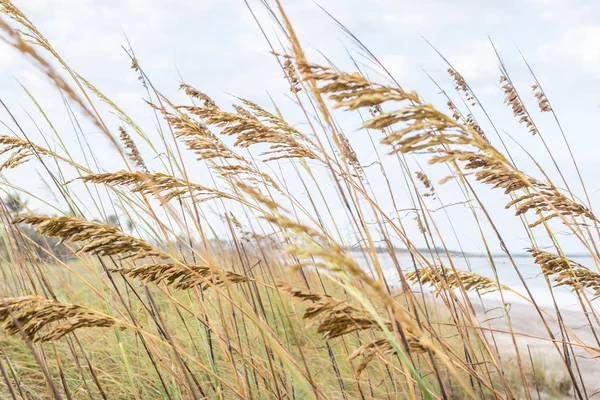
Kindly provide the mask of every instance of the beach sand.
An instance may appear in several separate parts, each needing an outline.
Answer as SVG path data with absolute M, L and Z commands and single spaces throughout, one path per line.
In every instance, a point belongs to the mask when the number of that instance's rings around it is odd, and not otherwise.
M 558 346 L 561 352 L 564 350 L 563 337 L 559 324 L 555 322 L 548 316 L 544 315 L 547 328 L 534 305 L 520 303 L 510 303 L 509 311 L 516 342 L 522 359 L 529 359 L 529 349 L 534 360 L 541 362 L 547 376 L 568 376 L 568 371 L 556 347 Z M 600 340 L 600 329 L 596 323 L 590 324 L 582 311 L 570 311 L 561 311 L 562 320 L 571 333 L 566 333 L 571 342 L 576 342 L 575 335 L 583 346 L 572 346 L 579 366 L 579 372 L 573 364 L 572 369 L 578 381 L 583 379 L 586 393 L 581 392 L 584 398 L 600 399 L 600 353 L 596 353 L 592 350 L 586 350 L 584 346 L 600 347 L 591 327 L 593 325 L 596 334 Z M 472 303 L 477 314 L 482 327 L 490 328 L 504 332 L 493 332 L 493 338 L 504 358 L 514 358 L 515 352 L 515 347 L 504 310 L 500 302 L 495 300 L 483 300 L 483 304 L 478 298 L 472 298 Z M 549 309 L 545 310 L 552 316 L 556 317 L 556 311 Z M 563 398 L 576 398 L 572 388 L 569 395 Z M 532 388 L 533 399 L 537 398 L 537 392 Z M 488 332 L 488 337 L 492 340 L 492 334 Z M 556 341 L 550 340 L 552 334 Z

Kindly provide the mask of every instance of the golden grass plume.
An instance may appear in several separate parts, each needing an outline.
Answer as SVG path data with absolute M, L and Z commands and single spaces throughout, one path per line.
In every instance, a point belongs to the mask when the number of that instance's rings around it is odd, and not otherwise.
M 212 286 L 222 286 L 228 283 L 239 283 L 248 282 L 249 278 L 231 271 L 223 271 L 214 269 L 207 266 L 186 264 L 167 263 L 163 264 L 148 264 L 111 270 L 131 277 L 140 279 L 148 283 L 152 282 L 157 284 L 163 282 L 167 285 L 179 290 L 186 290 L 195 287 L 205 290 Z
M 442 282 L 452 289 L 463 287 L 468 291 L 475 290 L 482 294 L 493 292 L 499 290 L 499 288 L 510 290 L 509 288 L 503 285 L 499 286 L 497 282 L 491 279 L 472 272 L 466 271 L 453 270 L 445 267 L 436 266 L 432 267 L 426 267 L 420 268 L 416 271 L 409 272 L 405 274 L 406 279 L 413 284 L 431 284 L 435 289 L 437 295 L 443 292 L 446 286 Z
M 381 330 L 381 325 L 365 310 L 354 306 L 345 301 L 325 295 L 294 287 L 285 283 L 279 282 L 276 287 L 299 301 L 310 303 L 306 308 L 302 318 L 306 320 L 312 320 L 307 327 L 317 326 L 317 332 L 323 334 L 326 339 L 334 339 L 353 332 L 371 330 Z M 363 358 L 355 370 L 358 376 L 377 355 L 395 354 L 396 352 L 387 339 L 375 338 L 359 347 L 350 354 L 349 359 Z M 411 352 L 422 353 L 432 348 L 421 339 L 422 333 L 416 334 L 406 328 L 404 334 Z M 393 328 L 389 321 L 383 320 L 388 330 Z
M 6 154 L 10 153 L 9 157 L 0 166 L 0 171 L 14 168 L 28 161 L 35 156 L 44 156 L 50 154 L 48 150 L 34 144 L 26 140 L 14 136 L 0 135 L 0 155 Z
M 63 241 L 72 242 L 87 242 L 77 250 L 77 253 L 94 253 L 107 256 L 117 255 L 134 260 L 149 257 L 170 258 L 165 252 L 156 248 L 147 242 L 124 233 L 115 227 L 110 226 L 97 222 L 75 217 L 65 216 L 60 217 L 29 215 L 20 215 L 12 220 L 12 224 L 24 224 L 31 225 L 43 235 L 59 238 Z
M 36 342 L 45 342 L 58 340 L 69 333 L 81 328 L 87 328 L 91 327 L 104 328 L 115 325 L 116 320 L 108 316 L 102 315 L 81 306 L 50 300 L 40 296 L 27 296 L 23 297 L 6 297 L 0 298 L 0 324 L 9 336 L 21 333 L 29 340 Z M 40 333 L 45 329 L 45 333 Z
M 573 290 L 587 288 L 594 291 L 594 296 L 600 296 L 600 274 L 599 274 L 576 262 L 559 255 L 532 248 L 528 250 L 534 258 L 534 262 L 540 266 L 544 274 L 552 279 L 556 286 L 565 286 L 569 287 Z
M 120 138 L 125 148 L 128 150 L 127 155 L 132 162 L 139 168 L 143 170 L 144 172 L 148 172 L 148 170 L 142 156 L 137 147 L 137 146 L 125 129 L 122 125 L 119 129 L 120 134 Z
M 219 190 L 196 184 L 162 173 L 131 172 L 122 170 L 117 172 L 87 175 L 74 179 L 97 184 L 117 185 L 130 187 L 132 192 L 136 192 L 154 196 L 164 204 L 173 199 L 187 196 L 192 198 L 197 202 L 203 202 L 219 198 L 233 199 L 233 196 Z

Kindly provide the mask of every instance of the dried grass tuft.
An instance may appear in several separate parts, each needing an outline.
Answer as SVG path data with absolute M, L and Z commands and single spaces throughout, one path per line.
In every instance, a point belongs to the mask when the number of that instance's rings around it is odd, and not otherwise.
M 468 291 L 475 290 L 482 294 L 494 292 L 501 288 L 507 290 L 512 290 L 504 285 L 500 285 L 492 279 L 467 271 L 454 271 L 448 268 L 436 266 L 437 267 L 428 267 L 420 268 L 416 271 L 406 273 L 405 276 L 407 280 L 413 284 L 431 284 L 435 289 L 437 296 L 441 293 L 448 287 L 452 289 L 463 287 Z
M 351 305 L 346 301 L 341 300 L 325 295 L 321 295 L 316 293 L 295 288 L 284 283 L 277 283 L 279 289 L 289 294 L 294 298 L 300 301 L 311 303 L 305 310 L 303 315 L 303 319 L 308 320 L 313 320 L 308 326 L 317 326 L 317 332 L 323 334 L 325 338 L 331 339 L 339 337 L 352 332 L 373 329 L 380 329 L 379 323 L 364 310 Z
M 221 129 L 221 134 L 237 137 L 234 145 L 245 148 L 257 144 L 269 144 L 269 150 L 261 154 L 266 157 L 265 162 L 282 159 L 300 158 L 313 159 L 318 158 L 314 149 L 314 145 L 307 137 L 291 126 L 280 117 L 268 112 L 254 103 L 244 99 L 240 99 L 248 109 L 238 106 L 236 107 L 237 113 L 227 112 L 214 107 L 182 106 L 176 107 L 179 109 L 201 118 L 204 124 Z
M 207 266 L 184 264 L 167 263 L 165 264 L 148 264 L 111 270 L 131 277 L 140 279 L 145 282 L 158 284 L 162 282 L 179 290 L 187 290 L 198 286 L 201 290 L 205 290 L 213 286 L 223 286 L 228 283 L 234 284 L 248 282 L 249 278 L 231 271 L 221 271 Z
M 145 172 L 149 172 L 138 149 L 135 143 L 127 132 L 124 127 L 119 127 L 120 136 L 121 142 L 122 140 L 124 146 L 128 151 L 127 155 L 132 162 L 139 168 Z
M 387 339 L 383 338 L 374 338 L 353 351 L 347 359 L 352 360 L 362 356 L 361 362 L 356 367 L 355 371 L 358 376 L 364 371 L 371 361 L 372 361 L 378 356 L 396 355 L 396 350 L 391 345 Z M 422 353 L 428 350 L 419 339 L 411 335 L 407 335 L 406 338 L 412 353 Z
M 600 296 L 600 274 L 599 274 L 576 262 L 559 255 L 554 254 L 537 249 L 528 249 L 534 258 L 534 262 L 540 266 L 544 275 L 548 276 L 555 282 L 555 286 L 566 286 L 574 290 L 585 288 L 590 289 L 594 291 L 594 296 Z
M 0 324 L 9 336 L 21 333 L 29 340 L 36 342 L 46 342 L 58 340 L 69 333 L 81 328 L 87 328 L 91 327 L 104 328 L 114 326 L 117 320 L 95 312 L 80 306 L 46 299 L 40 296 L 26 296 L 14 298 L 6 297 L 0 299 Z M 40 332 L 45 329 L 45 334 Z
M 559 217 L 573 217 L 571 223 L 577 224 L 574 217 L 585 217 L 591 220 L 597 220 L 588 208 L 565 196 L 550 183 L 542 182 L 524 173 L 516 168 L 482 136 L 481 131 L 473 128 L 472 124 L 459 122 L 455 117 L 460 115 L 454 106 L 454 117 L 449 117 L 430 105 L 422 103 L 416 94 L 406 92 L 398 88 L 381 85 L 371 82 L 357 73 L 351 74 L 340 73 L 325 67 L 305 64 L 302 69 L 305 79 L 313 79 L 322 84 L 319 90 L 335 102 L 335 106 L 353 110 L 363 107 L 369 107 L 390 101 L 411 104 L 397 110 L 386 112 L 366 121 L 363 126 L 370 129 L 388 129 L 391 131 L 381 142 L 392 147 L 391 153 L 412 153 L 426 150 L 436 155 L 431 157 L 429 163 L 465 163 L 464 169 L 473 171 L 478 181 L 504 189 L 505 194 L 510 194 L 516 191 L 526 189 L 525 194 L 515 193 L 516 199 L 510 202 L 507 207 L 516 206 L 518 215 L 533 209 L 540 218 L 529 226 L 534 227 L 551 219 Z M 512 104 L 520 100 L 512 91 L 508 101 Z M 515 104 L 515 111 L 522 115 L 526 111 Z M 507 82 L 507 87 L 513 87 Z
M 119 172 L 88 175 L 74 179 L 97 184 L 113 185 L 117 185 L 130 187 L 132 192 L 152 195 L 161 201 L 161 205 L 175 198 L 191 197 L 197 202 L 203 202 L 219 198 L 228 199 L 233 199 L 234 197 L 221 191 L 179 179 L 167 174 L 159 173 L 131 172 L 127 171 L 117 171 Z
M 50 155 L 49 151 L 26 140 L 11 136 L 1 135 L 0 138 L 0 146 L 4 146 L 0 150 L 0 155 L 10 153 L 9 158 L 0 165 L 0 171 L 7 169 L 11 169 L 25 163 L 35 156 L 41 156 Z
M 534 135 L 538 133 L 534 123 L 532 121 L 527 111 L 525 106 L 519 96 L 511 81 L 503 74 L 500 79 L 500 84 L 502 84 L 502 89 L 505 93 L 505 98 L 504 102 L 510 106 L 512 110 L 515 117 L 519 117 L 519 123 L 525 123 L 530 133 Z
M 328 296 L 297 288 L 281 282 L 276 286 L 300 302 L 310 302 L 303 315 L 304 320 L 314 320 L 307 327 L 317 326 L 317 332 L 323 334 L 326 339 L 334 339 L 353 332 L 371 330 L 381 330 L 381 325 L 366 310 L 353 306 L 346 301 L 341 300 Z M 355 370 L 358 376 L 377 355 L 395 354 L 396 352 L 387 339 L 374 338 L 375 339 L 359 347 L 348 358 L 353 359 L 363 356 L 362 360 Z M 417 335 L 408 329 L 406 325 L 404 335 L 412 352 L 421 353 L 431 349 L 424 340 L 422 335 Z M 392 325 L 388 320 L 383 320 L 385 326 L 391 331 Z
M 135 260 L 149 257 L 170 258 L 167 254 L 144 241 L 126 234 L 114 227 L 97 222 L 69 216 L 57 217 L 29 215 L 22 215 L 13 219 L 10 223 L 15 224 L 25 223 L 32 226 L 43 235 L 59 238 L 63 241 L 72 242 L 88 242 L 76 251 L 79 253 L 93 253 L 106 256 L 119 255 L 123 258 Z

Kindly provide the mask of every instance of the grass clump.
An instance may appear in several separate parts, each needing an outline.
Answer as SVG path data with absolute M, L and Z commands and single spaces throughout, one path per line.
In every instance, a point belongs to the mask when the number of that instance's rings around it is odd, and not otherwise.
M 74 156 L 65 145 L 55 152 L 33 142 L 24 130 L 0 138 L 0 171 L 44 165 L 44 180 L 53 198 L 25 192 L 17 183 L 3 183 L 11 193 L 2 203 L 2 259 L 0 263 L 0 391 L 11 398 L 159 398 L 168 399 L 341 398 L 500 399 L 558 397 L 587 398 L 595 392 L 589 374 L 600 350 L 596 329 L 599 320 L 593 302 L 598 294 L 598 221 L 582 180 L 583 196 L 571 190 L 566 181 L 553 182 L 540 161 L 532 172 L 517 167 L 509 150 L 500 151 L 494 138 L 467 112 L 447 98 L 449 113 L 398 85 L 371 80 L 360 71 L 348 72 L 309 61 L 283 7 L 270 9 L 281 30 L 282 53 L 274 51 L 304 124 L 289 121 L 276 104 L 271 111 L 249 99 L 235 98 L 232 110 L 221 108 L 210 96 L 185 83 L 180 88 L 190 101 L 178 105 L 156 89 L 131 50 L 132 67 L 145 86 L 148 112 L 156 117 L 157 131 L 144 131 L 120 107 L 68 66 L 34 24 L 8 0 L 0 0 L 4 39 L 35 63 L 77 109 L 74 124 L 102 131 L 120 157 L 103 164 L 84 134 L 75 129 L 84 157 Z M 577 297 L 585 323 L 583 331 L 566 322 L 567 310 L 554 300 L 554 309 L 541 308 L 502 234 L 480 193 L 500 188 L 531 247 L 531 264 L 537 266 L 553 300 L 556 286 L 567 286 Z M 482 236 L 469 239 L 482 246 L 489 276 L 463 268 L 465 254 L 449 250 L 446 241 L 462 223 L 447 211 L 443 221 L 436 211 L 447 208 L 443 184 L 457 185 L 461 198 L 452 200 L 468 209 Z M 545 140 L 501 62 L 505 102 L 530 134 Z M 341 118 L 359 118 L 381 168 L 375 171 L 363 163 L 362 143 L 355 144 L 337 121 Z M 565 229 L 587 252 L 589 267 L 572 261 L 563 253 L 558 229 Z M 515 289 L 501 281 L 491 248 L 496 244 L 524 287 Z M 469 104 L 483 106 L 461 73 L 448 66 L 457 91 Z M 508 296 L 516 296 L 530 307 L 525 325 L 512 309 Z M 554 112 L 535 75 L 534 95 L 541 112 Z M 528 339 L 542 344 L 546 359 L 532 360 Z M 407 210 L 419 227 L 414 234 L 400 216 Z M 438 169 L 450 174 L 438 184 L 429 179 Z M 541 250 L 540 242 L 550 243 L 556 252 Z M 106 114 L 111 112 L 121 120 L 113 126 Z M 497 307 L 481 296 L 497 295 Z M 53 129 L 56 139 L 64 145 L 63 133 Z M 30 207 L 28 199 L 47 207 Z

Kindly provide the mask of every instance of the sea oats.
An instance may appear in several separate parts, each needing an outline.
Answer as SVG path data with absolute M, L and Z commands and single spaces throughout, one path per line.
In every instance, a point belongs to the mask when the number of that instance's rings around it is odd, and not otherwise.
M 163 282 L 167 285 L 179 290 L 186 290 L 194 287 L 198 287 L 202 290 L 206 290 L 212 286 L 222 286 L 228 283 L 239 283 L 248 282 L 249 278 L 231 271 L 223 271 L 214 269 L 207 266 L 186 264 L 167 263 L 165 264 L 148 264 L 111 270 L 131 277 L 140 279 L 148 283 L 159 283 Z
M 317 326 L 317 332 L 322 334 L 327 338 L 332 339 L 356 331 L 371 329 L 380 329 L 379 323 L 364 310 L 351 305 L 346 301 L 296 288 L 284 283 L 279 283 L 278 287 L 298 300 L 309 303 L 303 315 L 303 319 L 312 321 L 308 326 Z M 385 323 L 389 326 L 389 321 Z
M 498 291 L 500 287 L 506 290 L 511 290 L 503 284 L 499 286 L 497 282 L 481 275 L 466 271 L 453 270 L 445 267 L 437 267 L 428 267 L 420 268 L 416 271 L 406 273 L 405 276 L 407 280 L 413 284 L 431 284 L 435 289 L 438 295 L 446 289 L 445 283 L 449 288 L 454 289 L 462 287 L 466 290 L 475 290 L 482 294 Z
M 485 140 L 489 142 L 485 133 L 478 123 L 475 120 L 475 119 L 472 114 L 467 114 L 466 121 L 465 119 L 465 124 L 469 126 L 473 132 L 477 133 L 479 135 Z
M 362 170 L 360 163 L 357 156 L 348 139 L 344 134 L 338 135 L 341 152 L 342 157 L 351 165 L 361 173 Z
M 594 296 L 600 296 L 600 274 L 599 274 L 576 262 L 568 259 L 564 257 L 537 249 L 528 249 L 534 258 L 534 262 L 540 266 L 544 275 L 548 276 L 555 282 L 555 286 L 565 286 L 569 287 L 573 290 L 584 288 L 590 289 L 594 291 Z
M 215 170 L 223 177 L 234 183 L 237 182 L 245 182 L 250 186 L 267 185 L 281 193 L 284 193 L 280 186 L 275 181 L 271 176 L 246 163 L 243 164 L 219 166 L 215 166 Z
M 418 101 L 418 95 L 414 92 L 406 92 L 399 88 L 382 85 L 378 85 L 368 80 L 358 73 L 349 74 L 335 71 L 327 67 L 312 64 L 298 63 L 304 78 L 324 83 L 319 89 L 320 92 L 328 95 L 335 103 L 335 107 L 353 110 L 363 107 L 368 107 L 379 106 L 385 102 L 390 101 Z M 373 127 L 373 129 L 381 129 L 378 127 Z
M 288 158 L 301 158 L 316 159 L 317 155 L 312 148 L 312 144 L 299 132 L 283 122 L 283 120 L 261 109 L 261 118 L 250 114 L 238 106 L 236 113 L 231 113 L 215 108 L 191 106 L 179 106 L 178 108 L 201 118 L 206 125 L 220 128 L 223 135 L 236 136 L 234 146 L 247 147 L 260 143 L 269 145 L 269 150 L 261 154 L 267 157 L 264 162 Z
M 536 84 L 535 84 L 531 86 L 531 88 L 537 101 L 538 101 L 538 105 L 541 112 L 548 112 L 552 111 L 552 109 L 546 96 L 542 89 Z
M 396 350 L 392 346 L 387 339 L 381 338 L 374 338 L 353 351 L 348 358 L 349 360 L 353 360 L 361 356 L 361 362 L 356 366 L 355 371 L 357 375 L 360 375 L 369 364 L 371 362 L 379 355 L 383 356 L 396 354 Z M 424 346 L 420 340 L 416 337 L 411 335 L 405 335 L 406 339 L 412 353 L 421 353 L 430 350 L 428 347 Z
M 425 234 L 427 231 L 426 227 L 425 227 L 419 214 L 416 214 L 414 218 L 414 219 L 417 224 L 418 229 L 421 234 Z
M 23 334 L 26 338 L 35 342 L 45 342 L 58 340 L 72 331 L 82 328 L 104 328 L 114 326 L 117 320 L 77 305 L 54 301 L 38 296 L 26 296 L 16 298 L 0 297 L 0 325 L 10 335 Z
M 448 100 L 447 105 L 449 109 L 452 113 L 452 118 L 453 118 L 457 121 L 461 119 L 462 119 L 462 115 L 459 111 L 455 104 L 450 100 Z
M 454 81 L 455 85 L 455 89 L 459 92 L 464 93 L 466 99 L 472 106 L 476 105 L 475 99 L 473 93 L 471 92 L 467 83 L 463 76 L 457 71 L 450 67 L 447 71 Z
M 124 146 L 128 151 L 127 155 L 132 162 L 139 168 L 145 172 L 149 172 L 138 149 L 135 143 L 127 132 L 124 127 L 119 127 L 120 136 L 121 142 L 122 140 Z
M 280 205 L 275 201 L 262 194 L 259 190 L 244 183 L 238 180 L 235 184 L 237 188 L 259 203 L 265 206 L 271 210 L 275 210 L 280 208 Z
M 537 129 L 534 124 L 529 115 L 525 106 L 521 100 L 515 88 L 510 80 L 503 74 L 500 79 L 500 83 L 505 94 L 505 98 L 504 102 L 510 106 L 512 110 L 515 117 L 520 117 L 519 122 L 525 124 L 529 130 L 533 135 L 537 134 Z
M 428 197 L 435 196 L 435 190 L 430 180 L 427 175 L 423 172 L 422 171 L 418 171 L 414 173 L 416 174 L 415 175 L 420 182 L 424 185 L 427 190 L 427 192 L 423 194 L 423 196 Z
M 299 78 L 296 70 L 290 58 L 287 58 L 284 62 L 283 68 L 285 72 L 285 76 L 290 84 L 290 92 L 297 93 L 302 90 Z
M 119 171 L 112 173 L 96 174 L 83 176 L 75 179 L 98 184 L 117 185 L 130 187 L 132 192 L 137 192 L 155 196 L 163 204 L 175 198 L 191 197 L 195 202 L 203 202 L 219 198 L 228 199 L 233 199 L 233 196 L 221 191 L 179 179 L 169 175 L 161 173 L 149 173 L 139 172 Z
M 11 136 L 0 135 L 0 155 L 9 154 L 9 158 L 0 165 L 0 171 L 14 168 L 28 161 L 35 156 L 45 156 L 51 154 L 48 150 L 34 144 L 26 140 Z
M 183 141 L 187 148 L 194 152 L 198 156 L 198 160 L 210 160 L 217 159 L 245 161 L 244 158 L 232 151 L 214 134 L 201 122 L 196 121 L 180 111 L 176 113 L 170 113 L 165 110 L 161 110 L 165 119 L 174 130 L 176 137 Z
M 429 164 L 465 162 L 465 169 L 474 171 L 477 180 L 497 188 L 503 188 L 507 195 L 519 190 L 535 190 L 535 193 L 516 194 L 516 199 L 510 202 L 507 207 L 516 206 L 518 215 L 532 209 L 541 216 L 529 226 L 534 227 L 554 218 L 574 217 L 585 217 L 591 220 L 597 219 L 588 208 L 568 198 L 558 191 L 553 185 L 539 181 L 518 170 L 477 131 L 470 124 L 461 122 L 440 112 L 431 105 L 421 103 L 417 95 L 395 88 L 376 84 L 357 74 L 344 74 L 325 67 L 306 65 L 304 69 L 306 75 L 324 84 L 319 90 L 336 102 L 336 106 L 352 110 L 390 101 L 397 102 L 410 102 L 409 106 L 384 113 L 364 122 L 363 127 L 371 129 L 381 129 L 390 128 L 391 132 L 380 142 L 392 147 L 391 154 L 400 153 L 412 153 L 425 150 L 437 154 L 430 158 Z M 511 103 L 515 104 L 516 92 L 509 96 Z M 515 112 L 525 113 L 519 107 Z M 401 128 L 395 129 L 398 124 Z
M 216 104 L 209 96 L 187 84 L 181 84 L 180 87 L 181 90 L 184 90 L 187 95 L 193 98 L 201 101 L 204 107 L 211 108 L 218 108 Z
M 32 226 L 43 235 L 59 238 L 63 241 L 72 242 L 86 242 L 83 246 L 78 249 L 76 253 L 91 253 L 108 256 L 116 255 L 134 260 L 149 257 L 170 258 L 167 254 L 144 241 L 126 234 L 115 227 L 96 222 L 74 217 L 67 216 L 59 217 L 28 215 L 21 215 L 12 220 L 11 224 L 27 224 Z
M 332 339 L 358 331 L 372 330 L 381 331 L 381 323 L 373 318 L 366 310 L 351 305 L 346 301 L 336 299 L 332 297 L 293 287 L 285 283 L 278 283 L 277 288 L 290 295 L 296 300 L 309 303 L 303 315 L 303 319 L 313 321 L 308 324 L 308 327 L 317 326 L 317 332 L 323 334 L 325 338 Z M 350 360 L 362 356 L 362 361 L 357 368 L 356 373 L 360 374 L 377 354 L 396 354 L 393 348 L 386 339 L 376 339 L 358 348 L 350 355 Z M 423 352 L 431 347 L 426 344 L 430 341 L 425 340 L 421 332 L 407 323 L 404 328 L 404 335 L 412 352 L 418 353 Z M 384 326 L 391 330 L 392 326 L 389 321 L 382 319 Z M 418 334 L 412 332 L 413 327 Z

